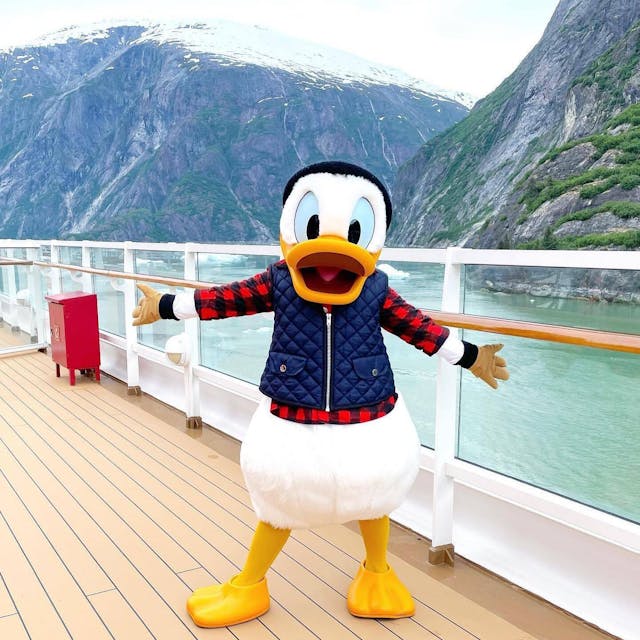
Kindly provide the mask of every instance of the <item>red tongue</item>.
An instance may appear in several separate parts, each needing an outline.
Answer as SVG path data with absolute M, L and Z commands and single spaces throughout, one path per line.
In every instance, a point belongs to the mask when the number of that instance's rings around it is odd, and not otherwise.
M 336 278 L 336 277 L 341 270 L 337 267 L 320 266 L 315 268 L 321 279 L 325 281 L 325 282 L 329 282 Z

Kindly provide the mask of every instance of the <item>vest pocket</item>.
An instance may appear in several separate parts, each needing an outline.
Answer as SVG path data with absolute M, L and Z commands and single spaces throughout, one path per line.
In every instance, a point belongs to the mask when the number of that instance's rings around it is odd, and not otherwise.
M 284 376 L 294 376 L 300 373 L 304 368 L 307 361 L 307 357 L 293 355 L 280 352 L 271 352 L 268 357 L 267 366 L 269 373 L 274 374 L 278 374 Z
M 388 366 L 388 357 L 384 354 L 377 355 L 374 355 L 356 358 L 352 360 L 353 367 L 358 377 L 362 379 L 374 381 L 386 371 Z

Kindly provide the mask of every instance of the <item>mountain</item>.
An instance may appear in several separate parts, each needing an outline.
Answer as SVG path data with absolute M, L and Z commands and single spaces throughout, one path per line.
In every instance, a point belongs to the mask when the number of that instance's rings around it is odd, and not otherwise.
M 640 248 L 640 126 L 640 4 L 635 0 L 561 0 L 541 39 L 514 72 L 495 91 L 476 104 L 469 116 L 446 132 L 428 141 L 400 170 L 394 187 L 397 215 L 391 241 L 396 244 L 444 246 L 454 244 L 491 248 L 589 247 Z
M 0 236 L 21 238 L 76 237 L 122 240 L 272 242 L 277 239 L 282 187 L 291 174 L 309 162 L 338 158 L 363 164 L 390 184 L 398 167 L 412 156 L 422 143 L 464 117 L 469 111 L 458 99 L 403 75 L 337 51 L 302 42 L 259 28 L 221 22 L 187 26 L 111 25 L 94 29 L 70 28 L 28 46 L 0 53 Z

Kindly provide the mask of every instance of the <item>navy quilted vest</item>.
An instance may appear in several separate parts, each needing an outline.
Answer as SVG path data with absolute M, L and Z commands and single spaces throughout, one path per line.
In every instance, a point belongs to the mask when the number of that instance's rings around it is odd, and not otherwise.
M 380 311 L 387 294 L 388 282 L 386 274 L 376 270 L 366 281 L 360 296 L 350 305 L 334 305 L 331 316 L 331 340 L 328 340 L 327 316 L 322 305 L 306 301 L 296 295 L 286 263 L 270 266 L 275 316 L 273 337 L 265 369 L 261 379 L 260 390 L 266 395 L 285 404 L 326 409 L 328 385 L 330 409 L 346 409 L 375 404 L 391 396 L 395 391 L 394 381 L 380 326 Z

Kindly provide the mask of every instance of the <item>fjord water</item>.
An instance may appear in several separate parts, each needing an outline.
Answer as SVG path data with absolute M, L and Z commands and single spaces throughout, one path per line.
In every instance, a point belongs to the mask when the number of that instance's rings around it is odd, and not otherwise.
M 496 392 L 464 370 L 461 375 L 458 450 L 459 458 L 640 523 L 640 356 L 618 352 L 467 331 L 462 337 L 476 343 L 501 342 L 511 376 Z M 469 277 L 465 283 L 464 308 L 466 313 L 640 334 L 640 306 L 548 297 L 492 293 L 471 284 Z M 272 322 L 271 313 L 202 323 L 202 364 L 254 383 L 258 383 L 270 342 Z M 437 357 L 431 358 L 384 331 L 398 389 L 406 399 L 423 444 L 433 448 L 434 410 Z M 438 265 L 394 263 L 389 265 L 390 285 L 411 303 L 425 309 L 440 309 L 443 268 Z M 273 258 L 234 256 L 209 256 L 200 260 L 198 279 L 218 283 L 242 279 L 262 270 Z M 143 331 L 142 339 L 161 348 L 168 335 L 181 331 L 180 323 L 159 323 Z

